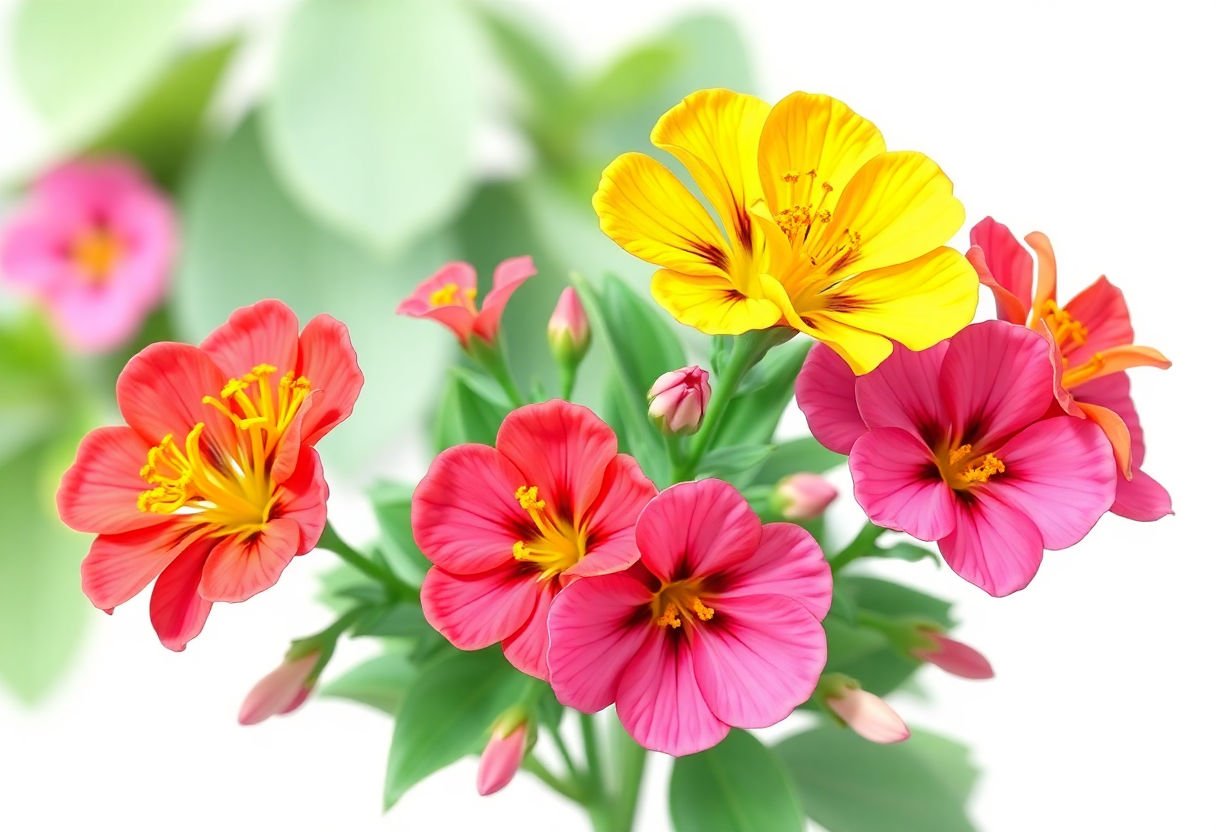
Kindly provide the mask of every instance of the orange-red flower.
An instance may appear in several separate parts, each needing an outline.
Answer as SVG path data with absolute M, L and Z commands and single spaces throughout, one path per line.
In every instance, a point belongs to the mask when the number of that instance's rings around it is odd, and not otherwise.
M 95 429 L 82 440 L 75 462 L 63 477 L 57 497 L 61 519 L 72 528 L 98 535 L 82 565 L 83 590 L 96 607 L 110 612 L 156 579 L 151 601 L 151 621 L 164 645 L 178 651 L 200 632 L 214 602 L 241 602 L 273 585 L 292 558 L 313 549 L 325 525 L 328 490 L 314 444 L 351 413 L 363 381 L 345 325 L 326 315 L 316 317 L 300 333 L 297 317 L 280 301 L 268 300 L 239 310 L 198 347 L 177 343 L 154 343 L 129 361 L 117 382 L 117 404 L 127 425 Z

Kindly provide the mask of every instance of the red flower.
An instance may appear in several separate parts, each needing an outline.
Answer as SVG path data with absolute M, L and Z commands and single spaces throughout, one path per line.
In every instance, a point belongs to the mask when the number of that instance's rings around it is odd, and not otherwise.
M 59 515 L 71 528 L 98 535 L 82 565 L 83 590 L 96 607 L 110 612 L 157 578 L 151 601 L 151 621 L 164 645 L 178 651 L 200 632 L 214 601 L 241 602 L 272 586 L 293 557 L 313 549 L 325 525 L 328 490 L 314 444 L 351 413 L 363 381 L 345 325 L 325 315 L 316 317 L 300 333 L 294 312 L 278 300 L 269 300 L 238 310 L 200 346 L 163 342 L 145 348 L 129 362 L 116 383 L 118 405 L 126 426 L 97 428 L 82 440 L 74 465 L 64 475 L 58 494 Z

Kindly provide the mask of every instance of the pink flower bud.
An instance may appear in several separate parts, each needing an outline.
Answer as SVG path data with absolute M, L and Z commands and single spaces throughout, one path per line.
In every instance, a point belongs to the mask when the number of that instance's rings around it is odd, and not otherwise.
M 477 777 L 477 789 L 480 795 L 485 796 L 495 793 L 508 785 L 522 764 L 526 749 L 528 734 L 528 722 L 515 719 L 500 719 L 494 728 L 491 737 L 482 754 Z
M 590 330 L 587 315 L 575 290 L 568 286 L 561 294 L 548 324 L 548 340 L 553 353 L 560 361 L 576 364 L 582 360 L 590 344 Z
M 824 702 L 839 718 L 861 737 L 874 743 L 887 744 L 905 741 L 910 735 L 909 729 L 899 715 L 881 698 L 854 685 L 840 685 L 835 693 L 825 698 Z
M 775 498 L 785 519 L 806 521 L 818 518 L 838 496 L 838 490 L 823 477 L 812 473 L 796 473 L 781 479 L 775 490 Z
M 241 707 L 238 720 L 241 725 L 257 724 L 274 715 L 285 715 L 300 707 L 308 697 L 315 682 L 313 671 L 320 657 L 319 652 L 313 652 L 294 659 L 289 658 L 258 682 L 248 694 Z
M 649 415 L 663 431 L 673 434 L 692 434 L 698 430 L 702 422 L 711 391 L 708 372 L 694 365 L 663 374 L 657 379 L 648 392 L 650 402 Z
M 913 648 L 910 652 L 914 657 L 933 664 L 945 671 L 962 678 L 980 680 L 994 678 L 994 672 L 990 663 L 982 654 L 970 646 L 954 640 L 937 631 L 927 628 L 922 628 L 920 633 L 929 644 L 925 646 Z

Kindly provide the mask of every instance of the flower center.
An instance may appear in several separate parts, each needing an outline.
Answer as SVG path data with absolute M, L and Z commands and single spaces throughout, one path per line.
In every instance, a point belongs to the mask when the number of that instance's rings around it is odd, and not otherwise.
M 1006 469 L 1004 462 L 992 453 L 982 454 L 975 454 L 971 444 L 962 444 L 949 450 L 944 459 L 939 455 L 938 466 L 944 481 L 953 489 L 963 491 L 970 489 L 974 485 L 986 483 L 994 476 L 1005 473 Z
M 476 288 L 462 290 L 455 282 L 450 282 L 430 294 L 429 298 L 430 306 L 435 307 L 458 305 L 463 306 L 472 312 L 476 312 L 474 303 L 477 293 Z
M 699 622 L 706 622 L 713 618 L 715 610 L 704 603 L 701 597 L 702 587 L 700 579 L 687 579 L 664 584 L 654 594 L 650 603 L 653 623 L 657 626 L 680 629 L 686 621 L 692 624 Z
M 586 555 L 586 536 L 565 519 L 549 516 L 546 501 L 539 498 L 537 486 L 521 485 L 515 492 L 515 498 L 533 521 L 537 532 L 527 540 L 517 541 L 512 548 L 515 560 L 534 564 L 539 572 L 537 581 L 547 581 L 559 575 L 579 562 Z
M 1088 338 L 1088 329 L 1078 320 L 1052 300 L 1047 300 L 1044 305 L 1041 317 L 1052 333 L 1054 338 L 1062 353 L 1066 352 L 1073 348 L 1082 346 Z
M 275 367 L 266 364 L 256 366 L 243 377 L 229 380 L 218 397 L 205 396 L 202 403 L 214 407 L 233 422 L 237 433 L 235 447 L 225 449 L 203 444 L 204 423 L 199 422 L 189 431 L 182 448 L 172 434 L 148 452 L 147 462 L 139 474 L 151 487 L 139 495 L 138 506 L 143 512 L 184 515 L 195 523 L 211 525 L 211 536 L 238 535 L 245 538 L 263 530 L 281 493 L 281 486 L 271 478 L 274 455 L 282 438 L 292 424 L 310 390 L 310 380 L 287 372 L 273 386 L 268 378 L 278 371 Z
M 122 241 L 107 228 L 98 226 L 90 228 L 77 236 L 71 243 L 69 254 L 70 258 L 88 284 L 95 285 L 105 284 L 114 268 L 124 255 L 125 251 Z

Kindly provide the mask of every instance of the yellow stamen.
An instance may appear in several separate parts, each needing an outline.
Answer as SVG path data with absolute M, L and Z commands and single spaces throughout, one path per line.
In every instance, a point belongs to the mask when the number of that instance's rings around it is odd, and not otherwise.
M 653 596 L 651 601 L 652 621 L 656 626 L 680 629 L 686 621 L 691 623 L 708 621 L 714 617 L 716 611 L 702 600 L 703 587 L 698 579 L 688 579 L 663 584 Z
M 454 282 L 449 282 L 430 294 L 429 301 L 432 307 L 446 306 L 459 304 L 463 305 L 471 311 L 475 311 L 474 303 L 477 293 L 476 287 L 463 290 Z
M 1088 329 L 1068 312 L 1062 308 L 1053 300 L 1047 300 L 1043 305 L 1041 317 L 1051 331 L 1056 342 L 1062 351 L 1067 351 L 1075 347 L 1083 346 L 1089 336 Z
M 109 230 L 103 227 L 95 227 L 87 230 L 76 237 L 72 242 L 70 248 L 70 256 L 88 283 L 96 285 L 104 284 L 109 278 L 113 270 L 125 253 L 124 243 Z
M 955 490 L 966 490 L 973 485 L 987 483 L 991 477 L 1005 473 L 1006 469 L 1004 462 L 992 453 L 976 455 L 971 444 L 963 444 L 949 449 L 944 462 L 939 458 L 938 466 L 945 481 Z
M 539 496 L 538 486 L 523 485 L 516 489 L 514 496 L 523 510 L 527 512 L 538 533 L 529 540 L 516 541 L 513 545 L 513 555 L 516 561 L 533 563 L 539 571 L 537 581 L 548 581 L 578 563 L 586 555 L 586 534 L 564 518 L 551 516 L 546 510 L 548 503 Z

